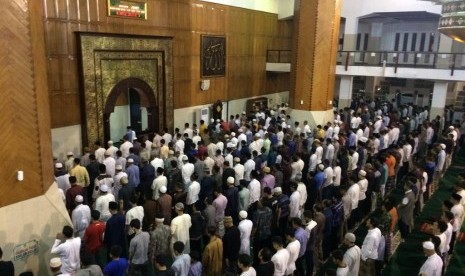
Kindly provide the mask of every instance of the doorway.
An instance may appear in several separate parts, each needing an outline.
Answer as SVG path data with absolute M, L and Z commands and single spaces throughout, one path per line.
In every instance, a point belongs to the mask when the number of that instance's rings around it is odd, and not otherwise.
M 119 82 L 114 86 L 107 99 L 104 114 L 105 129 L 104 133 L 105 141 L 112 140 L 116 142 L 120 141 L 126 133 L 126 127 L 130 125 L 137 135 L 141 135 L 153 133 L 158 127 L 159 123 L 156 115 L 158 108 L 156 105 L 156 100 L 152 88 L 145 82 L 137 78 L 128 78 Z

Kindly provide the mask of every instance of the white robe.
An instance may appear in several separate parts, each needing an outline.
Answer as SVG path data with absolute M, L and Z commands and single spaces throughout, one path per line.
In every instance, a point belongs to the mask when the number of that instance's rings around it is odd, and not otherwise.
M 189 229 L 191 226 L 191 219 L 190 215 L 186 214 L 182 214 L 174 218 L 171 222 L 171 232 L 172 236 L 171 243 L 173 244 L 177 241 L 181 241 L 183 242 L 185 246 L 184 253 L 189 254 L 190 252 L 190 244 Z
M 241 254 L 246 254 L 250 255 L 250 238 L 253 225 L 252 221 L 247 219 L 244 219 L 239 223 L 238 228 L 240 232 L 240 236 L 241 244 L 239 252 Z

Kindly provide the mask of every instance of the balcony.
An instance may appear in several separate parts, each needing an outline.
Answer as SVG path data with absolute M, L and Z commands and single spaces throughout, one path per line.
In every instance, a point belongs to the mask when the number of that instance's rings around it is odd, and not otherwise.
M 337 75 L 365 76 L 386 77 L 393 77 L 404 78 L 459 81 L 465 80 L 465 54 L 461 53 L 422 52 L 400 52 L 378 51 L 339 51 L 338 54 L 336 72 Z
M 290 72 L 291 68 L 291 51 L 289 50 L 267 50 L 266 61 L 266 71 L 268 72 L 281 73 L 286 73 Z

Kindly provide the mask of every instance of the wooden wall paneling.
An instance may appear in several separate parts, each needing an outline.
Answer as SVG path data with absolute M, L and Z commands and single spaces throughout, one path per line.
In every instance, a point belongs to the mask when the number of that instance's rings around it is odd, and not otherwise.
M 56 4 L 56 7 L 57 13 L 55 18 L 64 19 L 64 20 L 68 19 L 68 1 L 57 0 L 55 6 Z
M 99 22 L 100 20 L 100 16 L 104 15 L 105 17 L 106 15 L 106 9 L 102 11 L 100 9 L 101 5 L 100 4 L 101 1 L 97 0 L 87 0 L 88 14 L 88 18 L 89 22 Z
M 68 17 L 67 17 L 69 20 L 78 21 L 80 20 L 79 15 L 80 11 L 79 10 L 79 2 L 77 1 L 68 1 Z
M 79 20 L 83 22 L 88 22 L 90 21 L 89 10 L 89 0 L 77 0 L 79 11 Z M 97 1 L 93 0 L 92 2 L 96 2 Z
M 156 0 L 148 3 L 153 8 L 148 10 L 148 17 L 151 18 L 151 23 L 155 26 L 159 27 L 160 28 L 167 28 L 169 23 L 168 18 L 168 11 L 169 3 L 165 1 Z
M 53 0 L 42 0 L 42 3 L 44 11 L 44 17 L 47 18 L 56 18 L 57 16 L 56 5 L 55 7 L 56 2 Z
M 59 59 L 56 57 L 49 57 L 47 61 L 48 84 L 48 88 L 52 91 L 56 91 L 61 89 L 60 82 L 61 78 L 57 77 L 61 74 L 60 65 Z

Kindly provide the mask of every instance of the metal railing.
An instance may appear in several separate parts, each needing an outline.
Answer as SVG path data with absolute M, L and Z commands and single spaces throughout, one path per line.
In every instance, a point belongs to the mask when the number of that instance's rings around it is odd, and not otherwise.
M 338 51 L 337 61 L 337 65 L 344 65 L 347 72 L 349 66 L 379 66 L 394 67 L 394 71 L 397 73 L 397 68 L 419 68 L 442 69 L 450 70 L 450 75 L 453 76 L 455 70 L 465 70 L 465 53 L 453 53 L 431 52 L 410 52 L 388 51 Z M 267 50 L 266 62 L 275 63 L 291 63 L 291 50 Z
M 395 73 L 399 67 L 418 68 L 446 69 L 451 71 L 451 76 L 453 76 L 455 70 L 465 70 L 465 54 L 461 53 L 422 52 L 399 52 L 377 51 L 338 51 L 337 64 L 340 65 L 344 65 L 347 72 L 349 66 L 379 66 L 394 67 Z
M 266 62 L 273 63 L 290 63 L 291 61 L 291 51 L 289 50 L 267 50 Z

